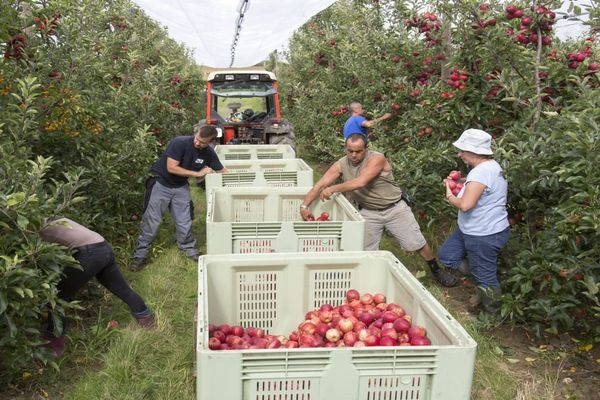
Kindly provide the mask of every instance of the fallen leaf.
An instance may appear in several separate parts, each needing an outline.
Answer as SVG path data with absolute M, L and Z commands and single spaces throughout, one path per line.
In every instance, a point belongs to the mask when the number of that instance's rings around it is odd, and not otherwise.
M 23 371 L 22 378 L 25 379 L 29 378 L 32 374 L 30 372 L 26 371 L 24 373 Z
M 568 377 L 563 379 L 563 383 L 568 385 L 569 384 L 570 384 L 574 381 L 570 378 Z
M 592 344 L 588 344 L 586 345 L 582 345 L 578 346 L 578 350 L 581 351 L 589 352 L 593 349 L 593 345 Z
M 575 373 L 577 370 L 577 368 L 575 367 L 571 367 L 570 370 L 571 373 Z
M 531 363 L 532 362 L 536 361 L 536 358 L 528 357 L 525 358 L 526 361 Z
M 510 363 L 515 364 L 521 361 L 518 359 L 511 358 L 507 358 L 507 361 Z

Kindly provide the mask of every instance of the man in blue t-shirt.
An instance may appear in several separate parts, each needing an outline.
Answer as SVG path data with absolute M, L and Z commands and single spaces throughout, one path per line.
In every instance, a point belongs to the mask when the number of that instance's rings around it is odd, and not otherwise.
M 149 170 L 154 175 L 147 180 L 143 215 L 138 240 L 133 255 L 133 260 L 130 266 L 131 271 L 140 271 L 146 264 L 151 244 L 156 235 L 165 211 L 169 209 L 176 226 L 176 237 L 178 246 L 186 255 L 194 260 L 198 259 L 199 253 L 196 247 L 196 241 L 192 234 L 193 205 L 188 182 L 189 177 L 201 178 L 210 173 L 217 172 L 228 172 L 223 166 L 214 150 L 209 145 L 217 135 L 216 127 L 199 125 L 195 127 L 193 136 L 179 136 L 169 142 L 165 151 Z
M 386 113 L 382 116 L 378 118 L 371 120 L 367 120 L 363 115 L 363 108 L 361 104 L 356 102 L 350 103 L 350 109 L 352 114 L 345 123 L 343 131 L 344 139 L 346 139 L 352 134 L 358 133 L 367 136 L 368 134 L 367 128 L 371 128 L 373 126 L 377 123 L 384 120 L 390 119 L 393 115 L 390 113 Z

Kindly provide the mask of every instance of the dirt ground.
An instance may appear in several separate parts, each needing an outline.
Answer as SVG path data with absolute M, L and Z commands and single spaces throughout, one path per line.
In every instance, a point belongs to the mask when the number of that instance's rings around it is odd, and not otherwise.
M 501 323 L 489 329 L 488 334 L 497 341 L 502 352 L 502 357 L 506 362 L 508 369 L 518 377 L 523 377 L 522 386 L 519 390 L 517 399 L 527 400 L 548 399 L 585 400 L 600 399 L 600 346 L 585 346 L 567 335 L 538 338 L 521 328 L 512 327 L 507 323 Z M 456 314 L 460 314 L 469 318 L 476 318 L 476 311 L 469 308 L 468 301 L 469 297 L 474 293 L 474 288 L 469 280 L 463 280 L 461 285 L 453 288 L 443 288 L 447 301 Z

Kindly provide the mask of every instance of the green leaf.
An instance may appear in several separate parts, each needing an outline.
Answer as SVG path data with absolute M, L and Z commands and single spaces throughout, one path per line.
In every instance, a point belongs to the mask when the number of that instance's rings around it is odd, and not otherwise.
M 7 309 L 8 303 L 6 296 L 4 292 L 0 292 L 0 314 L 1 314 Z
M 23 289 L 19 287 L 12 287 L 14 288 L 10 288 L 16 293 L 19 294 L 21 298 L 25 297 Z
M 26 229 L 27 228 L 29 224 L 29 220 L 24 216 L 20 214 L 17 217 L 17 223 L 22 229 Z
M 14 193 L 9 196 L 8 197 L 7 202 L 7 206 L 10 207 L 14 206 L 20 203 L 24 200 L 25 196 L 25 192 L 17 192 L 19 193 Z

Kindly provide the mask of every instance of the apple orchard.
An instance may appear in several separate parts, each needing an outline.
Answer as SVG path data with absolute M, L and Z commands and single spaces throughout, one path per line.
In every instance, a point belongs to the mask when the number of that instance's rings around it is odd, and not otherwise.
M 535 331 L 599 338 L 600 238 L 600 173 L 600 141 L 599 50 L 595 35 L 600 28 L 599 14 L 590 10 L 590 36 L 562 43 L 555 33 L 556 1 L 520 2 L 340 0 L 302 26 L 290 41 L 286 63 L 272 58 L 269 64 L 278 74 L 284 114 L 294 124 L 301 157 L 330 162 L 342 153 L 342 128 L 351 101 L 360 101 L 373 118 L 390 111 L 395 115 L 372 130 L 371 147 L 385 153 L 393 162 L 397 179 L 414 200 L 413 208 L 423 227 L 441 241 L 455 219 L 455 212 L 445 201 L 442 180 L 452 169 L 466 173 L 451 145 L 464 129 L 477 126 L 495 137 L 495 157 L 505 170 L 509 184 L 509 209 L 513 235 L 501 258 L 503 297 L 502 316 Z M 56 285 L 67 256 L 62 249 L 40 243 L 37 233 L 45 218 L 66 213 L 103 234 L 125 258 L 135 238 L 147 168 L 170 138 L 184 133 L 200 118 L 205 81 L 186 49 L 169 39 L 166 32 L 127 0 L 77 2 L 24 0 L 0 3 L 0 277 L 0 341 L 3 345 L 0 362 L 18 371 L 30 358 L 48 360 L 34 333 L 49 302 L 59 312 L 79 306 L 56 301 Z

